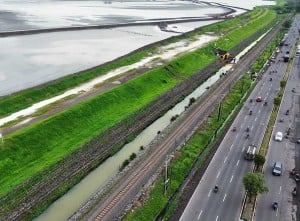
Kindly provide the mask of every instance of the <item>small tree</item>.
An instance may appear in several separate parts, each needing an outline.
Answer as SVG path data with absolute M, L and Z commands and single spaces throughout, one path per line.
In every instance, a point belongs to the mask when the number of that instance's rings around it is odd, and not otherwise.
M 283 81 L 280 81 L 280 87 L 283 88 L 284 88 L 287 82 L 285 80 L 281 80 Z
M 262 166 L 263 166 L 263 165 L 265 162 L 265 157 L 264 156 L 259 154 L 255 154 L 254 158 L 254 162 L 257 167 Z
M 130 161 L 131 161 L 135 159 L 137 155 L 135 154 L 137 153 L 133 153 L 130 155 L 130 159 L 129 157 Z
M 279 106 L 281 101 L 281 98 L 277 96 L 277 97 L 274 98 L 274 105 Z
M 257 196 L 260 193 L 268 192 L 269 191 L 267 186 L 265 186 L 265 181 L 264 176 L 260 173 L 254 173 L 250 172 L 246 174 L 243 179 L 243 183 L 248 196 L 249 196 L 250 203 L 252 198 Z
M 196 99 L 193 97 L 191 98 L 190 98 L 189 102 L 189 106 L 191 106 L 194 102 L 195 104 Z

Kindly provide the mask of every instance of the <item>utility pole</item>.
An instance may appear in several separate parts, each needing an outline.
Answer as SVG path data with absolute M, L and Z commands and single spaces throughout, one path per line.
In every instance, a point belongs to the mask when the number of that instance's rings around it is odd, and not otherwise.
M 169 160 L 170 160 L 175 156 L 173 155 L 168 155 L 166 156 L 165 167 L 165 172 L 164 187 L 164 195 L 166 195 L 169 184 L 169 181 L 171 184 L 171 177 L 169 173 L 169 169 L 168 166 Z

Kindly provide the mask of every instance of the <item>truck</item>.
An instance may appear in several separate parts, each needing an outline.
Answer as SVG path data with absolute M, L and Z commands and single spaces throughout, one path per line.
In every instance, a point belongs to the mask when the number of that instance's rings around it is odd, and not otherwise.
M 249 160 L 253 160 L 257 150 L 257 147 L 254 145 L 249 145 L 244 154 L 244 159 Z

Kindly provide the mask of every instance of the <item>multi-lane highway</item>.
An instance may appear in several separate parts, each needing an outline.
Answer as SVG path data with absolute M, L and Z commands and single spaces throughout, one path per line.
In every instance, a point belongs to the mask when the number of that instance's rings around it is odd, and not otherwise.
M 299 97 L 300 93 L 299 62 L 299 58 L 296 56 L 292 63 L 291 70 L 282 101 L 277 118 L 277 122 L 274 126 L 273 133 L 273 139 L 270 140 L 266 164 L 265 162 L 264 173 L 269 192 L 260 196 L 258 200 L 255 218 L 256 221 L 265 220 L 270 220 L 274 221 L 279 220 L 297 220 L 293 203 L 292 189 L 297 186 L 289 173 L 295 166 L 295 151 L 300 145 L 296 143 L 297 133 L 296 127 L 297 114 L 299 118 Z M 288 35 L 288 40 L 289 46 L 283 48 L 283 53 L 287 50 L 292 52 L 298 34 L 299 24 L 297 23 L 298 18 L 293 25 Z M 272 175 L 272 167 L 275 161 L 280 161 L 283 165 L 282 176 L 276 176 Z M 284 137 L 287 133 L 290 127 L 290 132 L 287 140 L 285 137 L 281 143 L 274 140 L 275 133 L 279 131 L 284 133 Z M 278 210 L 272 210 L 272 204 L 276 200 L 279 204 Z M 289 110 L 289 114 L 285 115 L 287 110 Z
M 244 194 L 244 189 L 242 181 L 245 174 L 251 170 L 253 163 L 245 160 L 243 157 L 245 151 L 249 144 L 260 146 L 272 108 L 273 100 L 279 89 L 281 80 L 287 68 L 287 63 L 282 62 L 282 55 L 284 51 L 277 56 L 274 62 L 264 74 L 237 117 L 234 122 L 231 129 L 226 135 L 201 180 L 185 210 L 180 219 L 181 221 L 190 220 L 218 220 L 227 221 L 239 220 Z M 296 35 L 292 35 L 287 39 L 290 45 L 294 44 L 296 40 Z M 211 190 L 215 185 L 219 185 L 219 190 L 216 194 Z M 245 129 L 250 126 L 249 139 L 245 138 L 247 133 Z M 263 102 L 256 102 L 255 100 L 258 96 L 262 96 Z M 231 131 L 233 127 L 237 128 L 236 132 Z M 268 105 L 263 105 L 266 100 Z M 260 220 L 271 220 L 269 219 L 257 219 Z M 251 109 L 253 114 L 249 115 Z

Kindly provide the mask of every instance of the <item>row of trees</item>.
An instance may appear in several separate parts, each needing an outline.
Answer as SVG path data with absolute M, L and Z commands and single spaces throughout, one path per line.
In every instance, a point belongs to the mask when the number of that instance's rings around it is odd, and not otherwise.
M 265 184 L 265 180 L 263 174 L 259 172 L 249 172 L 244 176 L 243 181 L 244 186 L 250 201 L 258 195 L 258 194 L 268 192 L 268 188 Z M 256 154 L 254 158 L 254 160 L 256 171 L 260 169 L 263 165 L 265 161 L 265 157 L 261 155 L 257 154 Z

